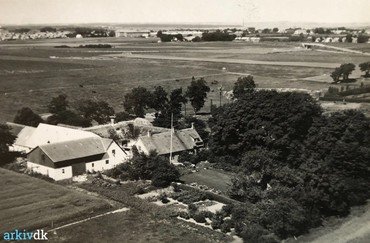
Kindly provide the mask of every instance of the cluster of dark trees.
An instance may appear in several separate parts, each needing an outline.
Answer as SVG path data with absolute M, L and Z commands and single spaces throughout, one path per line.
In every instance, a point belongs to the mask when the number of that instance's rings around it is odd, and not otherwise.
M 158 31 L 157 34 L 157 38 L 158 36 L 161 40 L 161 42 L 170 42 L 176 39 L 178 41 L 184 41 L 184 38 L 182 34 L 173 34 L 175 35 L 169 34 L 163 34 L 162 31 Z
M 71 108 L 68 100 L 66 95 L 62 94 L 58 96 L 53 98 L 47 106 L 48 110 L 52 115 L 46 119 L 46 123 L 55 125 L 61 123 L 69 125 L 76 126 L 86 127 L 91 126 L 92 121 L 102 124 L 109 122 L 111 116 L 115 114 L 114 110 L 108 103 L 104 101 L 84 100 L 80 100 L 75 107 Z M 37 127 L 39 123 L 44 122 L 42 118 L 37 114 L 33 112 L 30 108 L 24 107 L 18 111 L 14 119 L 15 123 L 21 124 L 29 126 Z M 118 120 L 127 120 L 131 118 L 129 115 L 123 112 L 124 113 L 117 113 Z
M 170 164 L 169 160 L 162 156 L 160 156 L 153 151 L 148 155 L 144 153 L 139 153 L 135 146 L 132 149 L 133 154 L 133 158 L 128 161 L 127 163 L 121 164 L 107 172 L 108 175 L 115 178 L 119 178 L 123 180 L 151 180 L 153 186 L 160 187 L 165 187 L 169 186 L 173 182 L 179 180 L 180 174 L 174 165 Z
M 354 71 L 356 67 L 355 64 L 351 63 L 345 63 L 347 64 L 342 64 L 341 66 L 336 68 L 331 74 L 332 80 L 333 78 L 334 83 L 344 83 L 352 81 L 353 80 L 349 79 L 349 75 Z M 359 64 L 359 67 L 362 72 L 365 72 L 364 77 L 370 77 L 370 62 L 366 62 Z
M 203 32 L 201 40 L 204 41 L 233 41 L 236 37 L 236 35 L 232 34 L 230 34 L 227 32 L 219 30 L 214 31 L 216 32 Z
M 231 182 L 230 197 L 244 203 L 243 206 L 235 206 L 232 212 L 231 219 L 237 233 L 247 241 L 260 242 L 268 241 L 272 242 L 292 236 L 303 234 L 313 227 L 319 226 L 325 217 L 335 215 L 343 216 L 348 214 L 351 206 L 365 203 L 370 195 L 369 189 L 370 183 L 369 171 L 370 165 L 370 120 L 358 111 L 351 110 L 323 116 L 321 108 L 308 94 L 287 92 L 282 94 L 275 91 L 247 91 L 232 103 L 214 109 L 210 120 L 211 134 L 209 142 L 209 161 L 222 169 L 234 171 L 237 175 Z
M 48 27 L 44 27 L 40 29 L 40 32 L 56 32 L 57 30 L 57 29 L 52 27 L 46 26 Z
M 78 48 L 112 48 L 112 45 L 108 44 L 89 44 L 85 45 L 79 45 Z
M 370 77 L 370 61 L 368 62 L 366 62 L 359 64 L 360 70 L 363 72 L 365 72 L 364 78 L 365 76 L 366 78 Z
M 77 37 L 75 36 L 79 34 L 83 37 L 113 37 L 115 36 L 115 32 L 114 31 L 110 31 L 106 29 L 102 28 L 98 28 L 82 27 L 76 27 L 78 28 L 70 29 L 65 29 L 70 31 L 73 32 L 67 35 L 67 36 L 72 38 Z
M 343 64 L 339 67 L 335 68 L 335 70 L 330 75 L 335 83 L 344 82 L 348 82 L 350 81 L 349 76 L 355 69 L 356 66 L 352 63 L 345 63 L 347 64 Z M 339 79 L 342 78 L 341 80 Z
M 182 88 L 175 89 L 169 94 L 160 86 L 155 87 L 153 92 L 150 91 L 143 87 L 134 88 L 131 92 L 125 95 L 123 104 L 125 111 L 137 117 L 144 117 L 145 113 L 148 109 L 153 109 L 156 113 L 156 117 L 153 125 L 165 127 L 171 127 L 171 115 L 174 122 L 174 126 L 176 127 L 180 118 L 182 117 L 182 106 L 186 104 L 189 100 L 193 108 L 195 114 L 204 106 L 207 95 L 210 89 L 203 77 L 197 80 L 193 78 L 185 93 L 183 92 Z

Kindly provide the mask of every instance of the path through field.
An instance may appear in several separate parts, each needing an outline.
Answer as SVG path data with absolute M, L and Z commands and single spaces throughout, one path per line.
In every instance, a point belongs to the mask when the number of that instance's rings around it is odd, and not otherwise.
M 265 65 L 285 66 L 300 67 L 324 68 L 335 68 L 341 65 L 338 63 L 331 63 L 309 62 L 291 62 L 269 61 L 265 61 L 247 60 L 243 59 L 217 58 L 208 58 L 186 57 L 171 56 L 159 55 L 145 55 L 141 54 L 121 55 L 114 54 L 110 55 L 105 56 L 118 57 L 134 58 L 141 59 L 151 59 L 168 60 L 191 61 L 208 62 L 225 63 L 242 64 Z
M 48 230 L 48 232 L 55 232 L 57 230 L 81 223 L 94 219 L 102 217 L 107 215 L 119 213 L 124 212 L 129 210 L 130 209 L 125 207 L 123 208 L 122 208 L 112 211 L 101 214 L 91 217 L 89 217 L 85 219 L 76 221 L 65 225 L 59 226 L 59 227 Z

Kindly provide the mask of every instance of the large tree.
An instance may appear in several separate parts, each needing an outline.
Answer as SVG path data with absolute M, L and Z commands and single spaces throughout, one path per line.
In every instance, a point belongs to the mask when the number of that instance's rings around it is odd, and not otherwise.
M 40 124 L 39 123 L 43 122 L 42 118 L 37 114 L 33 112 L 30 108 L 26 107 L 24 107 L 18 111 L 14 119 L 14 122 L 20 124 L 36 127 Z
M 110 116 L 114 115 L 114 110 L 107 102 L 103 101 L 83 100 L 78 103 L 77 109 L 83 117 L 87 119 L 91 122 L 93 120 L 94 120 L 100 124 L 104 124 L 110 121 Z
M 60 112 L 66 111 L 69 106 L 69 102 L 67 100 L 67 95 L 63 94 L 60 95 L 56 97 L 52 98 L 51 102 L 48 105 L 48 109 L 50 113 L 56 114 Z
M 173 119 L 173 124 L 176 128 L 178 126 L 178 122 L 179 120 L 182 116 L 181 109 L 182 111 L 182 105 L 186 103 L 188 101 L 187 100 L 183 93 L 182 88 L 178 88 L 171 91 L 169 99 L 163 105 L 160 110 L 156 115 L 156 117 L 153 123 L 154 125 L 162 127 L 166 127 L 170 128 L 171 126 L 171 116 Z
M 162 86 L 156 86 L 152 94 L 150 102 L 150 107 L 157 111 L 157 112 L 163 110 L 168 102 L 168 95 L 167 93 Z
M 207 97 L 207 93 L 211 90 L 204 78 L 199 78 L 201 79 L 195 80 L 193 79 L 191 83 L 188 87 L 186 92 L 186 96 L 190 101 L 195 113 L 197 113 L 204 105 L 205 101 Z
M 356 66 L 352 63 L 348 63 L 340 65 L 340 67 L 336 68 L 331 74 L 331 76 L 336 83 L 341 82 L 348 82 L 349 80 L 349 75 L 354 71 Z M 342 77 L 342 80 L 340 80 L 340 77 Z
M 253 91 L 256 86 L 253 76 L 249 75 L 248 76 L 240 77 L 239 77 L 234 85 L 233 92 L 233 97 L 236 99 L 238 99 L 247 94 Z
M 370 77 L 370 62 L 365 62 L 360 64 L 359 65 L 360 69 L 362 72 L 366 72 L 365 73 L 364 77 Z
M 146 88 L 142 87 L 139 86 L 139 87 L 132 89 L 132 91 L 124 96 L 124 100 L 123 105 L 125 110 L 131 114 L 133 114 L 137 116 L 138 117 L 144 117 L 145 113 L 145 110 L 150 107 L 151 93 Z

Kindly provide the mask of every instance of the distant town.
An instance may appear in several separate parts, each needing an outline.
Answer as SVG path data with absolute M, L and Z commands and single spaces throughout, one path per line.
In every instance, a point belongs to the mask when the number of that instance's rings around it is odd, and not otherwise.
M 232 28 L 222 28 L 182 29 L 176 29 L 150 30 L 129 28 L 123 29 L 111 27 L 107 28 L 99 27 L 68 27 L 58 28 L 46 26 L 38 29 L 25 27 L 17 28 L 0 27 L 0 41 L 23 40 L 46 39 L 69 38 L 115 37 L 122 38 L 126 37 L 137 38 L 160 38 L 159 42 L 184 41 L 193 42 L 218 40 L 256 42 L 268 41 L 287 42 L 298 42 L 300 41 L 321 43 L 337 43 L 341 42 L 354 43 L 369 43 L 370 28 L 348 28 L 344 27 L 332 28 L 325 28 L 321 27 L 313 28 L 289 28 L 285 29 L 273 28 L 262 28 L 258 29 L 254 27 Z

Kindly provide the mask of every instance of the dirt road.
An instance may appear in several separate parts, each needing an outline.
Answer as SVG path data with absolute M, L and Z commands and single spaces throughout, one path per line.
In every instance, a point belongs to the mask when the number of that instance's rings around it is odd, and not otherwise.
M 228 63 L 239 64 L 262 65 L 288 66 L 301 67 L 324 68 L 335 68 L 341 65 L 339 63 L 331 63 L 309 62 L 290 62 L 268 61 L 258 61 L 254 60 L 236 59 L 222 58 L 224 59 L 214 58 L 208 58 L 186 57 L 173 56 L 157 55 L 151 55 L 137 54 L 123 55 L 114 54 L 110 55 L 105 56 L 118 57 L 123 57 L 141 59 L 148 59 L 171 60 L 188 61 L 205 62 Z

